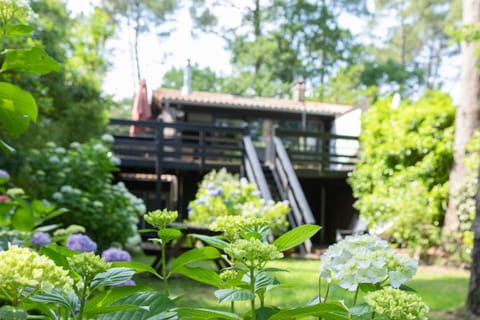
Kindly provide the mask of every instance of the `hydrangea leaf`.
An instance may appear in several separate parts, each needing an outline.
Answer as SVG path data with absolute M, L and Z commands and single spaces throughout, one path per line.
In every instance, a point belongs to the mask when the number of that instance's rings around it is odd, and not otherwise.
M 156 276 L 161 279 L 161 277 L 155 269 L 148 265 L 143 263 L 131 261 L 127 262 L 126 261 L 122 261 L 120 262 L 112 262 L 112 266 L 115 267 L 121 267 L 130 268 L 134 270 L 137 273 L 147 272 Z
M 4 82 L 0 82 L 0 122 L 1 126 L 6 132 L 8 134 L 12 136 L 17 136 L 28 128 L 29 123 L 37 120 L 38 107 L 32 95 L 18 87 L 9 83 Z
M 133 320 L 162 319 L 166 320 L 169 319 L 178 319 L 175 313 L 170 311 L 176 306 L 169 297 L 154 291 L 152 292 L 143 292 L 135 293 L 119 300 L 111 305 L 125 305 L 148 306 L 148 309 L 126 310 L 122 310 L 107 314 L 99 315 L 94 319 L 103 320 L 122 320 L 126 319 Z
M 33 29 L 31 26 L 18 24 L 7 24 L 5 29 L 6 33 L 6 36 L 15 37 L 20 36 L 24 36 L 28 35 L 32 33 Z
M 177 308 L 176 310 L 179 315 L 188 317 L 190 319 L 213 319 L 236 320 L 242 319 L 237 315 L 232 313 L 214 310 L 205 309 L 201 308 Z
M 309 239 L 319 231 L 321 227 L 316 225 L 306 224 L 295 228 L 284 234 L 275 240 L 273 244 L 277 247 L 279 251 L 284 251 L 295 247 L 299 245 L 305 241 Z
M 4 72 L 8 71 L 25 72 L 35 74 L 45 74 L 54 71 L 60 71 L 60 65 L 41 48 L 30 48 L 28 49 L 8 49 L 4 51 L 5 56 L 5 60 L 0 71 Z
M 346 320 L 351 319 L 350 314 L 348 310 L 345 305 L 339 302 L 334 301 L 330 301 L 315 305 L 303 307 L 289 309 L 285 309 L 273 315 L 269 320 L 277 320 L 302 318 L 310 316 L 320 317 L 325 320 Z
M 187 251 L 174 260 L 170 269 L 172 273 L 177 272 L 179 268 L 184 266 L 190 263 L 203 260 L 210 260 L 220 258 L 221 256 L 220 252 L 216 249 L 212 247 L 205 247 L 201 248 L 197 248 L 192 250 Z
M 364 303 L 357 305 L 352 307 L 349 309 L 352 314 L 356 316 L 360 316 L 368 314 L 373 312 L 373 310 L 368 304 Z
M 130 280 L 135 273 L 134 269 L 126 268 L 111 268 L 104 272 L 96 275 L 91 284 L 91 291 L 93 291 L 97 288 L 103 286 L 112 286 L 117 285 Z
M 215 295 L 219 300 L 219 302 L 230 301 L 246 301 L 250 300 L 255 299 L 255 295 L 251 292 L 248 290 L 240 289 L 242 290 L 236 289 L 221 289 L 215 291 Z
M 182 236 L 182 232 L 176 229 L 170 228 L 165 228 L 167 229 L 162 229 L 158 231 L 158 237 L 163 241 L 166 243 L 177 239 L 181 237 Z
M 228 244 L 228 242 L 222 240 L 215 237 L 205 235 L 197 234 L 190 234 L 189 236 L 200 240 L 208 244 L 209 245 L 214 247 L 218 249 L 224 249 Z
M 0 319 L 11 320 L 26 320 L 28 316 L 27 312 L 21 308 L 5 305 L 0 308 Z
M 183 266 L 178 268 L 177 268 L 175 272 L 181 274 L 194 280 L 205 284 L 210 285 L 217 287 L 221 286 L 221 280 L 219 275 L 215 271 L 207 269 L 196 267 L 191 267 Z
M 75 313 L 77 306 L 79 302 L 78 297 L 73 293 L 67 295 L 58 290 L 53 291 L 48 293 L 43 293 L 32 296 L 30 300 L 41 303 L 59 305 L 61 306 L 73 314 Z

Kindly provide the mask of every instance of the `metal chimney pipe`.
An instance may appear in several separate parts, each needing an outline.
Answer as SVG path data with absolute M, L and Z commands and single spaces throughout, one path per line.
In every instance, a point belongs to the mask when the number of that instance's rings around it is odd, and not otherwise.
M 190 59 L 187 60 L 187 65 L 185 66 L 183 78 L 183 86 L 181 90 L 181 94 L 183 95 L 187 95 L 191 93 L 192 91 L 192 77 L 191 68 Z

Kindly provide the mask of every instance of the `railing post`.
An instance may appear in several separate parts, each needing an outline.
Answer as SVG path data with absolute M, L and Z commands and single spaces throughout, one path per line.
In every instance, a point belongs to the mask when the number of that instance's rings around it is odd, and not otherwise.
M 278 126 L 276 124 L 272 126 L 272 127 L 270 135 L 267 138 L 265 142 L 265 158 L 266 166 L 267 164 L 270 168 L 274 168 L 275 164 L 275 153 L 274 142 L 274 138 L 276 135 L 276 130 Z
M 164 126 L 161 117 L 157 118 L 156 135 L 155 134 L 156 141 L 156 150 L 157 152 L 155 169 L 156 177 L 156 196 L 155 200 L 157 209 L 162 207 L 162 182 L 161 177 L 163 169 L 163 140 L 164 142 L 163 132 Z

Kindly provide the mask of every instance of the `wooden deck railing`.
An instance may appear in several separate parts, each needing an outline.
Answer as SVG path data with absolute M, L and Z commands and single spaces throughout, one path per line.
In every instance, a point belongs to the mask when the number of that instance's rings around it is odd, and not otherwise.
M 242 128 L 230 128 L 207 125 L 183 123 L 167 123 L 160 120 L 156 121 L 138 121 L 111 119 L 110 126 L 115 139 L 114 152 L 121 158 L 123 166 L 133 166 L 137 165 L 154 168 L 159 166 L 163 169 L 169 168 L 182 169 L 193 169 L 208 170 L 222 166 L 234 168 L 239 168 L 242 164 L 244 148 L 242 144 L 243 134 Z M 145 133 L 129 135 L 123 127 L 133 126 L 145 128 Z
M 359 144 L 358 137 L 333 134 L 281 129 L 276 128 L 273 134 L 281 139 L 289 156 L 291 161 L 296 169 L 312 169 L 320 171 L 347 171 L 352 170 L 358 159 L 358 150 Z

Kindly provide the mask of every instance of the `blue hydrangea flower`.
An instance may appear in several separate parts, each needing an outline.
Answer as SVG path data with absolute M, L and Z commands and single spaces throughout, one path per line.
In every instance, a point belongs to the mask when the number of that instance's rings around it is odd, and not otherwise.
M 97 244 L 86 235 L 80 234 L 73 234 L 68 237 L 67 242 L 67 247 L 72 250 L 80 252 L 96 252 L 97 248 Z
M 129 253 L 128 252 L 121 249 L 115 248 L 109 248 L 102 253 L 102 257 L 108 262 L 112 262 L 119 261 L 129 262 L 131 261 L 131 257 Z
M 39 233 L 35 233 L 32 235 L 31 242 L 32 244 L 38 247 L 41 247 L 47 245 L 51 243 L 51 241 L 50 237 L 48 233 L 38 232 Z

